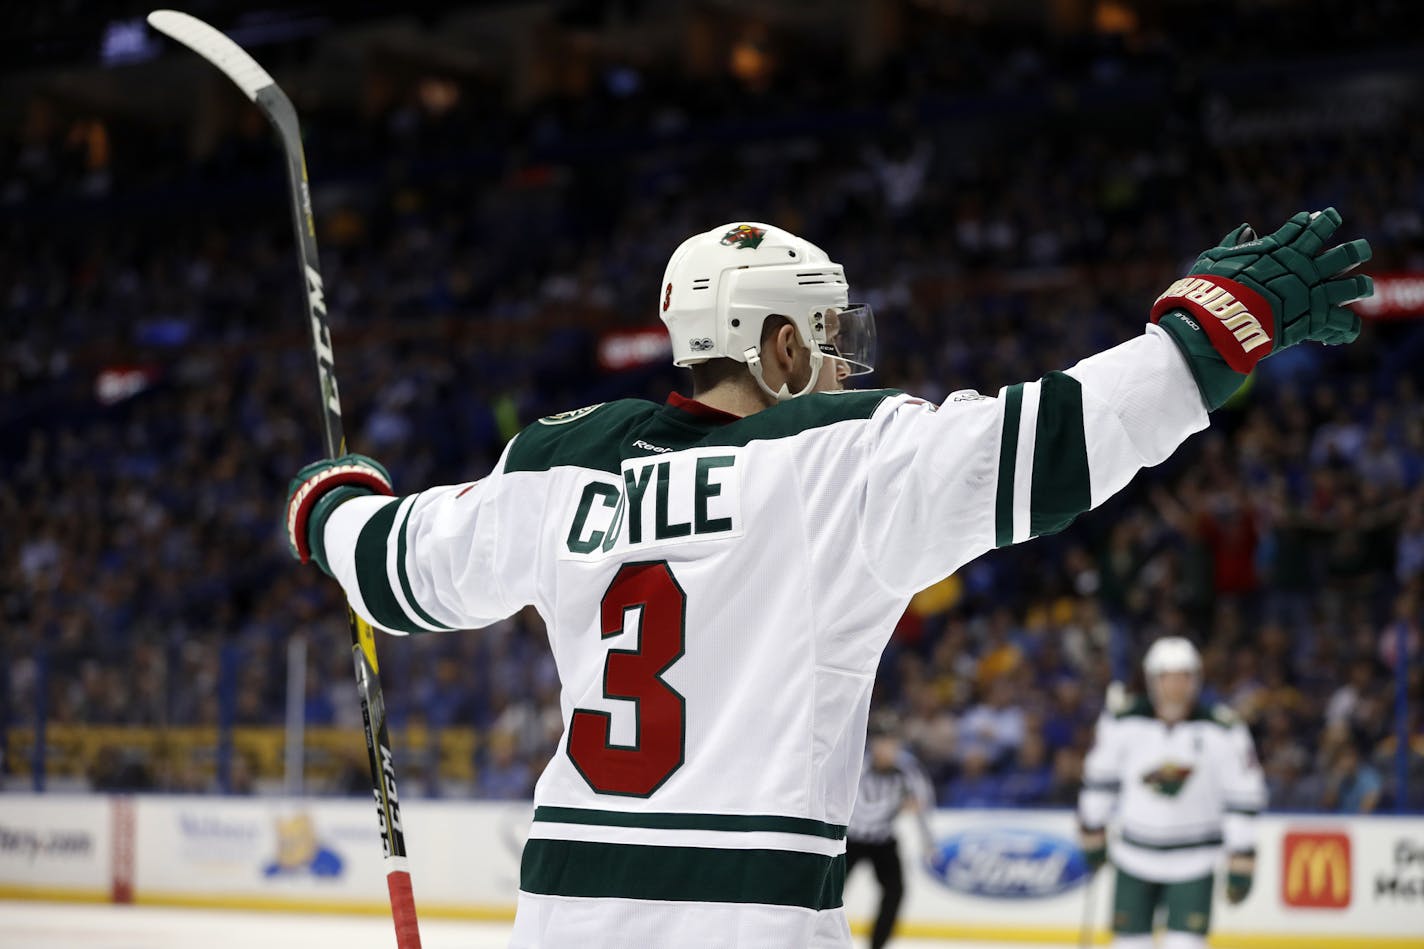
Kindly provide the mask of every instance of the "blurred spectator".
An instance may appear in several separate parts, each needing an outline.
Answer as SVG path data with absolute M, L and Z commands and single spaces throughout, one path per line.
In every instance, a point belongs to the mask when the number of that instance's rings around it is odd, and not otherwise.
M 1323 803 L 1325 808 L 1342 813 L 1366 814 L 1374 812 L 1379 805 L 1383 783 L 1381 775 L 1375 768 L 1362 758 L 1358 745 L 1352 740 L 1344 743 L 1337 752 L 1327 777 Z
M 489 735 L 487 752 L 484 765 L 478 769 L 477 792 L 481 797 L 493 799 L 514 800 L 529 798 L 533 790 L 532 771 L 527 761 L 517 757 L 518 744 L 515 734 L 505 730 L 497 730 Z
M 939 802 L 942 806 L 974 808 L 990 808 L 1001 805 L 1003 799 L 1003 782 L 991 773 L 991 763 L 987 750 L 982 746 L 973 746 L 966 751 L 962 759 L 960 773 L 940 789 Z
M 1024 708 L 1016 703 L 1014 684 L 1007 678 L 997 678 L 989 686 L 986 700 L 972 707 L 960 721 L 959 740 L 961 759 L 967 770 L 969 757 L 981 758 L 992 767 L 1015 753 L 1024 740 L 1025 735 Z

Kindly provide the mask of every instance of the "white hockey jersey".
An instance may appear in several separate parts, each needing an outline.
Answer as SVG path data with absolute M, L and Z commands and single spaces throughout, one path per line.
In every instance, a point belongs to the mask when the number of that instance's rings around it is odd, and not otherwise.
M 1116 830 L 1108 844 L 1113 864 L 1140 878 L 1156 882 L 1177 882 L 1199 878 L 1213 872 L 1224 848 L 1228 853 L 1254 850 L 1254 817 L 1266 806 L 1266 788 L 1248 729 L 1227 708 L 1196 707 L 1189 719 L 1171 726 L 1156 716 L 1144 697 L 1116 716 L 1106 712 L 1098 722 L 1094 745 L 1084 763 L 1084 787 L 1079 800 L 1079 817 L 1085 827 L 1105 827 L 1116 805 Z
M 1174 342 L 1151 325 L 1144 335 L 1041 380 L 1007 387 L 995 398 L 959 393 L 940 408 L 891 390 L 806 395 L 742 419 L 675 396 L 664 405 L 629 399 L 544 418 L 513 439 L 490 477 L 396 499 L 361 497 L 336 509 L 323 536 L 329 562 L 356 610 L 377 627 L 408 633 L 481 627 L 533 604 L 545 620 L 562 685 L 563 741 L 537 783 L 535 822 L 524 853 L 513 946 L 547 949 L 849 946 L 842 905 L 845 836 L 863 756 L 869 699 L 879 655 L 911 595 L 990 549 L 1056 530 L 1123 487 L 1140 467 L 1159 463 L 1208 420 L 1198 388 Z

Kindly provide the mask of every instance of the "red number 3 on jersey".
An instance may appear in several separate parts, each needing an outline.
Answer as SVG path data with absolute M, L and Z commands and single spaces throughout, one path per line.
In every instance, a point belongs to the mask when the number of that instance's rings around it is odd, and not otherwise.
M 604 666 L 603 691 L 606 698 L 631 699 L 636 703 L 636 738 L 632 747 L 610 744 L 610 713 L 576 708 L 570 724 L 567 752 L 578 771 L 593 789 L 602 794 L 648 797 L 683 764 L 685 737 L 685 699 L 661 678 L 684 652 L 686 597 L 665 561 L 626 564 L 621 567 L 601 601 L 601 632 L 604 639 L 623 634 L 628 611 L 635 611 L 639 642 L 636 649 L 610 649 Z

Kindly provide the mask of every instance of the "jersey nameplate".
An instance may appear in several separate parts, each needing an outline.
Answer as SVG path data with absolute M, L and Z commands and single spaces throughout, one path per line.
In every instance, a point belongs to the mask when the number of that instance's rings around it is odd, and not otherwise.
M 737 451 L 725 448 L 624 460 L 621 482 L 608 475 L 588 480 L 573 499 L 564 520 L 567 525 L 561 559 L 594 560 L 638 550 L 713 537 L 735 537 L 742 533 L 739 457 Z

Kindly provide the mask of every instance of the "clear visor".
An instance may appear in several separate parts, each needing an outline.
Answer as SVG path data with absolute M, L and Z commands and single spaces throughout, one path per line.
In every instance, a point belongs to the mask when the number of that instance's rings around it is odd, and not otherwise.
M 838 360 L 846 366 L 848 376 L 863 375 L 873 371 L 876 352 L 876 337 L 873 311 L 869 304 L 850 304 L 844 307 L 832 307 L 813 313 L 811 323 L 814 341 L 824 355 Z

